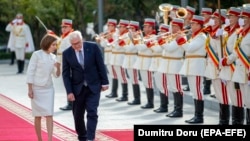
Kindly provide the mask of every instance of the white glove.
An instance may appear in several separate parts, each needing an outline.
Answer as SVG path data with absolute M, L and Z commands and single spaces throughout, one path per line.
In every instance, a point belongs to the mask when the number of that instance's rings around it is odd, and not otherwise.
M 18 22 L 17 21 L 19 20 L 15 19 L 11 22 L 14 24 Z
M 22 23 L 23 20 L 21 19 L 17 19 L 17 23 Z
M 225 26 L 229 26 L 230 25 L 230 21 L 227 17 L 225 20 Z
M 216 35 L 217 37 L 223 35 L 223 29 L 219 28 L 218 30 L 217 28 Z
M 208 25 L 212 26 L 216 24 L 215 23 L 214 19 L 210 19 L 208 23 Z
M 239 18 L 238 21 L 239 26 L 243 26 L 244 24 L 244 19 L 243 18 Z

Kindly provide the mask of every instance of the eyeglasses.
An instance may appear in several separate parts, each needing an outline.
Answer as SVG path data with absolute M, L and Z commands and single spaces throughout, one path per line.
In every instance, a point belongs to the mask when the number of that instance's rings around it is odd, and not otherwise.
M 81 39 L 80 41 L 79 41 L 75 43 L 71 43 L 72 46 L 76 46 L 82 43 Z

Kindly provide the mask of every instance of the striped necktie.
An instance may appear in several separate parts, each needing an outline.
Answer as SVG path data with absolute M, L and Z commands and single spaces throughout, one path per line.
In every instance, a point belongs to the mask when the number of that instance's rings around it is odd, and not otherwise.
M 81 49 L 79 52 L 79 62 L 82 67 L 83 69 L 84 67 L 84 60 L 83 55 Z

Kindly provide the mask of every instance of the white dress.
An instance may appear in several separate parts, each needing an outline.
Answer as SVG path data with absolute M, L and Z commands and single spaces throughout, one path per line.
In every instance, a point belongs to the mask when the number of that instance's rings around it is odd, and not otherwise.
M 48 116 L 53 115 L 54 109 L 54 90 L 52 78 L 52 73 L 55 77 L 55 71 L 54 64 L 56 61 L 56 56 L 53 54 L 48 54 L 42 50 L 38 50 L 33 53 L 31 58 L 29 64 L 27 72 L 27 83 L 32 83 L 34 97 L 31 101 L 32 113 L 33 116 Z

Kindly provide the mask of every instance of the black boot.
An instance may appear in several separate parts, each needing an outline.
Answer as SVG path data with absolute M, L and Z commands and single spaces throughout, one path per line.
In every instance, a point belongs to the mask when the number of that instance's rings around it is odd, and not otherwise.
M 195 116 L 189 120 L 186 120 L 185 122 L 193 124 L 191 123 L 203 123 L 203 117 L 204 105 L 204 101 L 202 100 L 194 100 L 195 106 Z
M 250 109 L 248 107 L 246 110 L 246 125 L 250 125 Z
M 128 101 L 128 87 L 127 83 L 123 83 L 122 86 L 122 97 L 116 99 L 116 101 Z
M 67 101 L 67 105 L 63 107 L 60 107 L 59 109 L 64 111 L 68 110 L 72 110 L 73 104 L 73 102 L 69 101 Z
M 165 116 L 170 117 L 182 117 L 183 115 L 183 95 L 179 92 L 175 92 L 174 94 L 173 92 L 174 102 L 174 111 L 167 115 Z
M 20 73 L 23 73 L 25 62 L 24 60 L 20 60 Z
M 140 98 L 140 89 L 139 84 L 133 84 L 133 90 L 134 100 L 130 102 L 128 102 L 128 105 L 139 105 L 141 103 Z
M 230 105 L 225 104 L 221 104 L 220 102 L 220 106 L 219 121 L 219 125 L 229 125 L 230 110 L 229 109 Z
M 160 107 L 159 108 L 154 110 L 154 112 L 159 113 L 168 112 L 168 96 L 165 94 L 164 93 L 160 93 Z
M 17 66 L 18 70 L 17 74 L 21 74 L 22 73 L 21 70 L 21 60 L 17 60 Z
M 106 95 L 107 98 L 114 98 L 118 96 L 117 94 L 118 86 L 118 79 L 112 79 L 112 89 L 110 94 Z
M 203 94 L 207 95 L 205 94 L 210 94 L 211 92 L 211 88 L 210 90 L 211 84 L 211 80 L 210 80 L 206 78 L 205 78 L 203 82 L 204 85 Z
M 244 109 L 245 108 L 241 107 L 232 106 L 232 125 L 243 125 L 244 123 Z
M 140 107 L 143 109 L 154 108 L 154 103 L 153 105 L 154 97 L 154 90 L 151 88 L 146 88 L 146 92 L 147 98 L 148 103 L 145 105 Z
M 15 60 L 15 52 L 13 51 L 11 51 L 11 60 L 10 65 L 13 65 Z
M 182 90 L 185 91 L 190 91 L 190 90 L 187 77 L 186 76 L 182 76 L 182 85 L 188 85 Z

